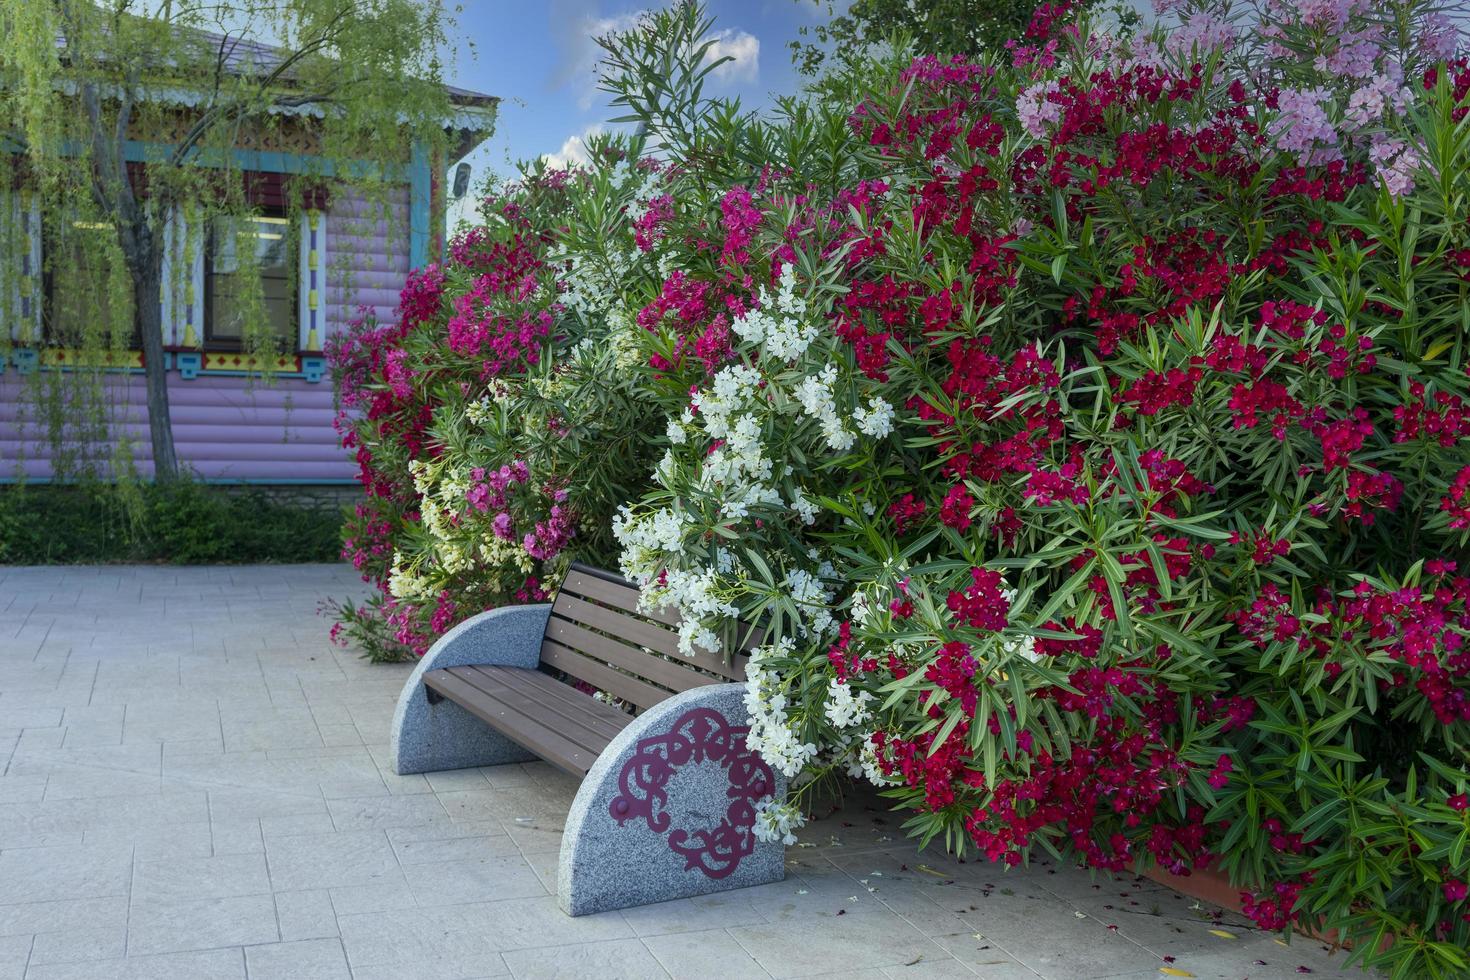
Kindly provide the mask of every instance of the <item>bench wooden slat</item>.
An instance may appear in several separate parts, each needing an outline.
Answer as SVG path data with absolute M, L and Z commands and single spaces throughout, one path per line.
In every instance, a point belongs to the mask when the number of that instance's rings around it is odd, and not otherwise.
M 454 668 L 427 672 L 424 676 L 424 683 L 543 759 L 579 778 L 584 778 L 606 743 L 596 748 L 579 745 L 546 724 L 543 713 L 528 714 L 501 700 L 490 697 L 454 673 Z
M 460 677 L 488 697 L 502 702 L 545 725 L 578 746 L 600 751 L 622 727 L 616 724 L 598 724 L 597 708 L 608 706 L 595 703 L 591 706 L 570 704 L 561 698 L 563 693 L 590 699 L 552 677 L 535 670 L 491 666 L 450 668 Z M 561 691 L 553 690 L 555 684 Z
M 552 615 L 605 632 L 627 644 L 632 644 L 670 655 L 678 655 L 678 635 L 674 631 L 589 602 L 565 593 L 559 593 L 553 604 Z
M 499 697 L 508 690 L 523 698 L 526 703 L 542 707 L 567 721 L 546 718 L 546 722 L 575 742 L 589 746 L 597 746 L 600 740 L 610 741 L 626 724 L 624 713 L 538 670 L 487 665 L 453 668 L 470 683 L 493 697 Z
M 574 565 L 567 575 L 561 587 L 562 592 L 610 604 L 635 615 L 658 621 L 667 625 L 677 627 L 680 621 L 677 613 L 661 610 L 649 610 L 641 609 L 638 602 L 640 593 L 637 587 L 629 583 L 621 584 L 587 572 Z
M 625 642 L 593 632 L 585 626 L 559 617 L 553 614 L 548 621 L 545 639 L 587 655 L 591 659 L 628 671 L 637 676 L 677 693 L 719 679 L 698 672 L 690 666 L 649 653 Z M 669 655 L 682 661 L 678 653 Z
M 664 611 L 652 612 L 638 608 L 639 588 L 632 583 L 606 572 L 574 562 L 560 590 L 572 597 L 591 599 L 607 603 L 632 614 L 677 628 L 681 621 L 679 614 Z M 736 652 L 733 664 L 727 664 L 724 655 L 699 654 L 693 661 L 677 652 L 677 639 L 673 651 L 662 650 L 678 657 L 680 661 L 735 681 L 745 681 L 744 661 L 749 655 L 744 651 L 764 644 L 764 630 L 750 628 L 742 624 L 734 636 L 741 649 Z M 641 644 L 656 649 L 661 649 L 650 644 Z M 578 616 L 568 616 L 575 622 Z
M 669 697 L 672 692 L 665 688 L 652 685 L 641 679 L 622 672 L 549 638 L 543 642 L 540 654 L 542 661 L 598 688 L 642 708 L 647 708 Z
M 689 661 L 693 665 L 717 675 L 716 681 L 735 681 L 744 682 L 746 679 L 744 666 L 749 654 L 737 653 L 733 664 L 725 662 L 725 654 L 719 654 L 699 653 L 694 661 Z

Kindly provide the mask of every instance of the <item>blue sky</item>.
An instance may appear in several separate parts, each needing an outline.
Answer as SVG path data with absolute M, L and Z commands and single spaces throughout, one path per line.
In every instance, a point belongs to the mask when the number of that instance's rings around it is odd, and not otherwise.
M 462 0 L 454 62 L 445 66 L 447 82 L 503 98 L 496 134 L 468 158 L 475 170 L 471 186 L 477 188 L 488 170 L 509 177 L 516 161 L 548 154 L 560 159 L 575 156 L 581 138 L 612 116 L 604 94 L 596 90 L 594 68 L 599 50 L 591 39 L 615 25 L 632 23 L 638 13 L 658 0 L 549 0 L 527 3 L 514 0 Z M 799 84 L 786 44 L 798 36 L 799 27 L 824 20 L 826 4 L 807 0 L 711 0 L 709 7 L 721 42 L 737 60 L 721 69 L 706 90 L 711 95 L 739 97 L 752 108 L 767 103 L 770 95 L 794 92 Z

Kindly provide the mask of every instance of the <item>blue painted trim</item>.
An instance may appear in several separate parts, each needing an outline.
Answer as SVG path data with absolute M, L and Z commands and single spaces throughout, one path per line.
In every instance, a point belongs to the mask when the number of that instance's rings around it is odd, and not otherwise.
M 264 378 L 268 373 L 263 371 L 245 371 L 203 370 L 202 365 L 202 353 L 194 351 L 164 351 L 165 370 L 177 370 L 182 380 L 193 380 L 202 375 L 208 377 L 235 377 Z M 270 378 L 301 379 L 312 384 L 320 383 L 328 374 L 327 359 L 323 356 L 301 355 L 301 371 L 281 371 L 269 372 Z M 6 369 L 7 363 L 13 363 L 18 373 L 24 376 L 44 369 L 40 366 L 38 350 L 31 348 L 16 348 L 11 351 L 8 359 L 0 354 L 0 374 Z M 108 373 L 143 375 L 146 369 L 139 367 L 107 367 L 102 369 Z M 77 370 L 69 365 L 47 367 L 43 370 L 69 372 Z
M 301 356 L 301 363 L 302 368 L 301 375 L 308 383 L 320 383 L 323 379 L 327 372 L 327 361 L 325 357 L 313 357 Z
M 410 186 L 410 268 L 421 268 L 429 263 L 429 251 L 432 186 L 428 152 L 420 141 L 415 141 L 412 148 L 409 178 Z
M 223 377 L 248 378 L 262 380 L 268 377 L 276 379 L 298 379 L 305 380 L 309 383 L 319 383 L 321 379 L 321 373 L 313 379 L 307 371 L 275 371 L 268 374 L 262 371 L 220 370 L 211 369 L 207 370 L 199 369 L 192 375 L 184 375 L 181 370 L 182 380 L 192 380 L 196 377 L 218 378 Z
M 26 348 L 16 348 L 11 351 L 10 359 L 19 374 L 25 376 L 35 373 L 39 366 L 39 355 L 37 350 Z
M 313 175 L 321 177 L 375 178 L 382 174 L 389 182 L 405 182 L 411 178 L 411 166 L 393 165 L 383 172 L 375 162 L 360 160 L 347 161 L 341 164 L 317 155 L 235 149 L 226 154 L 217 148 L 204 148 L 192 152 L 187 159 L 191 165 L 215 169 L 233 167 L 246 170 Z M 124 143 L 124 157 L 127 162 L 161 164 L 174 149 L 170 144 L 129 140 Z M 66 139 L 61 146 L 62 156 L 80 156 L 83 152 L 82 143 Z M 0 151 L 15 153 L 21 148 L 11 140 L 0 139 Z

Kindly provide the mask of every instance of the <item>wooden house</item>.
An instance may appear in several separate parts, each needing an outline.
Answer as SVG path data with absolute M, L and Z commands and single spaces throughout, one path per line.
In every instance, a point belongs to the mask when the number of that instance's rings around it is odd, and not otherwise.
M 268 363 L 243 348 L 239 318 L 232 309 L 232 276 L 239 274 L 230 252 L 240 236 L 190 227 L 187 214 L 171 216 L 166 228 L 163 331 L 172 425 L 181 468 L 210 483 L 325 486 L 354 483 L 355 466 L 334 432 L 334 399 L 324 351 L 329 339 L 365 307 L 381 320 L 393 317 L 406 273 L 436 257 L 444 235 L 444 173 L 491 132 L 497 99 L 451 87 L 450 153 L 438 157 L 414 147 L 407 166 L 368 196 L 314 158 L 313 115 L 302 113 L 238 142 L 229 171 L 240 175 L 254 215 L 233 220 L 251 222 L 258 249 L 252 272 L 262 278 L 267 318 L 283 352 Z M 24 240 L 6 351 L 0 348 L 0 482 L 41 482 L 69 476 L 65 460 L 81 452 L 104 461 L 118 441 L 126 441 L 130 462 L 145 479 L 152 471 L 141 349 L 89 354 L 48 342 L 47 317 L 60 316 L 68 278 L 95 271 L 70 268 L 63 257 L 43 255 L 47 240 L 40 211 L 23 184 L 0 192 L 0 209 Z M 54 388 L 86 358 L 88 375 L 101 378 L 102 422 L 59 434 L 35 395 L 46 381 Z M 130 165 L 154 159 L 157 147 L 141 136 L 125 144 Z M 312 175 L 311 187 L 296 209 L 286 208 L 287 188 L 301 175 Z M 236 58 L 269 61 L 273 49 L 249 44 Z

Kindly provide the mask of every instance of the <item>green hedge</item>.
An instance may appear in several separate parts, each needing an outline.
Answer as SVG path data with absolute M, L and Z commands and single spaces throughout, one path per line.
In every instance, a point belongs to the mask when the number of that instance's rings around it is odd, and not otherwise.
M 0 491 L 0 563 L 17 565 L 126 562 L 168 562 L 177 564 L 329 562 L 339 560 L 341 507 L 284 504 L 259 491 L 233 493 L 187 481 L 168 485 L 15 486 Z

